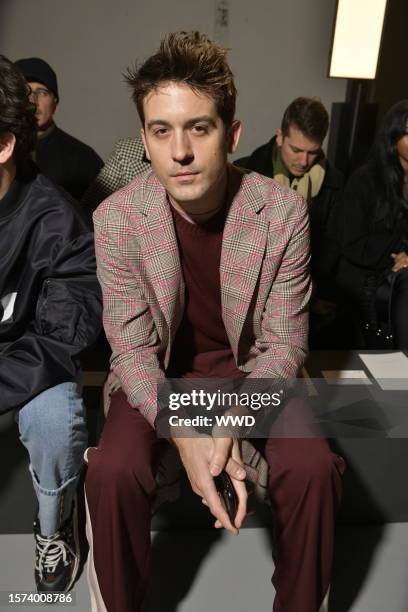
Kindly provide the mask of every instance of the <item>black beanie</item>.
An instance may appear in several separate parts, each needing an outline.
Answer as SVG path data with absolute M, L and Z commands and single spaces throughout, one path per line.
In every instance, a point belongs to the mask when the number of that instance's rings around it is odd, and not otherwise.
M 19 60 L 14 63 L 28 82 L 38 82 L 44 84 L 49 90 L 53 92 L 57 99 L 57 102 L 59 100 L 57 79 L 56 74 L 49 64 L 45 61 L 39 58 L 28 58 Z

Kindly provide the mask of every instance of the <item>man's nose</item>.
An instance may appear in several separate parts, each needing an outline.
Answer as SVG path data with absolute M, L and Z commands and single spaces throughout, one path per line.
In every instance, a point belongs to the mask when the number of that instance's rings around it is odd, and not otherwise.
M 302 152 L 300 155 L 300 162 L 303 167 L 307 167 L 308 165 L 308 153 L 306 152 Z
M 37 96 L 36 92 L 31 92 L 29 96 L 29 101 L 37 106 L 38 106 L 38 94 Z
M 185 133 L 176 134 L 176 133 L 173 138 L 172 147 L 172 156 L 174 160 L 180 163 L 190 163 L 194 156 L 189 136 Z

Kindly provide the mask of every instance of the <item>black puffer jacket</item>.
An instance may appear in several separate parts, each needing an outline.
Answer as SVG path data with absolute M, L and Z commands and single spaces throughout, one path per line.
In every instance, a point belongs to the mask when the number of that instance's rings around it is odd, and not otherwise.
M 73 202 L 46 178 L 30 169 L 16 178 L 7 194 L 0 203 L 0 413 L 20 407 L 45 389 L 60 383 L 75 380 L 78 370 L 78 359 L 80 352 L 94 342 L 101 328 L 101 295 L 96 276 L 93 236 L 86 221 Z

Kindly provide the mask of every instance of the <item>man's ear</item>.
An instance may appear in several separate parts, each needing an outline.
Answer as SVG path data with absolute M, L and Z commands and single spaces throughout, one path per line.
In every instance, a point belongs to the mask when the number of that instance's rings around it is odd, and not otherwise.
M 151 161 L 150 153 L 149 153 L 147 144 L 146 139 L 144 128 L 143 129 L 142 127 L 140 132 L 144 147 L 145 151 L 146 158 L 150 161 Z
M 242 130 L 242 123 L 238 120 L 234 120 L 231 125 L 228 131 L 228 153 L 233 153 L 236 151 L 239 141 Z
M 16 139 L 15 135 L 10 132 L 6 132 L 0 136 L 0 164 L 5 164 L 10 161 L 13 155 L 15 148 L 16 143 Z
M 283 143 L 283 136 L 282 132 L 280 128 L 279 127 L 276 131 L 276 142 L 279 147 L 281 147 Z

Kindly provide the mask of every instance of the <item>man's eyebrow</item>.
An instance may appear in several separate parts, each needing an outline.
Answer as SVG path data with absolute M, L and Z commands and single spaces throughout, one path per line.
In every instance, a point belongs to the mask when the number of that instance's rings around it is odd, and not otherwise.
M 162 119 L 158 119 L 153 119 L 148 122 L 147 123 L 147 128 L 149 129 L 153 127 L 154 126 L 158 125 L 166 127 L 170 127 L 170 123 Z
M 194 117 L 185 122 L 184 127 L 191 127 L 196 124 L 204 122 L 209 124 L 215 127 L 215 121 L 211 116 L 207 115 L 203 115 Z M 171 123 L 163 119 L 157 118 L 151 120 L 147 122 L 147 128 L 150 129 L 155 126 L 171 127 Z
M 319 147 L 315 149 L 310 150 L 306 150 L 291 144 L 292 145 L 290 145 L 292 149 L 295 149 L 300 152 L 305 152 L 315 154 L 313 153 L 318 153 L 321 151 L 321 147 Z
M 190 127 L 198 123 L 207 123 L 213 126 L 215 126 L 215 122 L 213 118 L 211 116 L 207 115 L 203 115 L 201 116 L 195 117 L 186 122 L 185 126 Z

